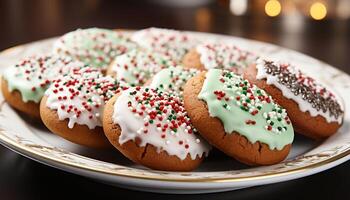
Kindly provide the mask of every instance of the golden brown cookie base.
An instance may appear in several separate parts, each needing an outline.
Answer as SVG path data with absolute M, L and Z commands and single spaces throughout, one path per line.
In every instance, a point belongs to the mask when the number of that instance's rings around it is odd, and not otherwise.
M 121 145 L 119 143 L 119 137 L 121 134 L 121 129 L 119 125 L 113 123 L 112 117 L 114 109 L 114 104 L 119 95 L 117 95 L 110 99 L 106 104 L 103 116 L 103 126 L 105 133 L 111 144 L 121 152 L 125 156 L 134 162 L 148 167 L 154 169 L 158 170 L 173 171 L 190 171 L 198 167 L 198 165 L 202 162 L 203 158 L 198 157 L 194 160 L 192 160 L 189 154 L 183 161 L 174 155 L 170 156 L 167 152 L 163 151 L 157 152 L 157 148 L 152 145 L 148 144 L 144 147 L 139 147 L 140 139 L 137 138 L 135 141 L 128 141 Z
M 257 80 L 256 77 L 257 71 L 255 65 L 252 65 L 246 69 L 243 76 L 247 79 L 252 83 L 263 89 L 273 97 L 277 103 L 286 109 L 289 117 L 291 120 L 295 131 L 301 134 L 314 139 L 324 139 L 332 135 L 337 132 L 341 125 L 335 122 L 328 123 L 325 118 L 319 115 L 315 116 L 316 117 L 311 116 L 309 112 L 302 112 L 299 108 L 298 104 L 294 101 L 290 99 L 284 97 L 282 92 L 279 89 L 272 85 L 268 85 L 266 82 L 266 79 L 261 80 Z
M 108 141 L 103 132 L 102 127 L 97 127 L 93 129 L 89 129 L 88 126 L 84 125 L 75 124 L 71 130 L 68 126 L 68 119 L 64 120 L 59 120 L 58 116 L 56 111 L 49 109 L 46 105 L 47 96 L 44 96 L 41 102 L 40 107 L 40 114 L 43 122 L 48 129 L 54 133 L 74 143 L 89 147 L 98 148 L 108 148 L 112 146 Z
M 198 75 L 190 79 L 186 84 L 184 88 L 184 105 L 193 124 L 204 138 L 211 144 L 228 155 L 244 163 L 252 166 L 257 165 L 269 165 L 278 163 L 284 160 L 290 151 L 291 145 L 287 145 L 281 150 L 271 150 L 266 144 L 258 142 L 253 144 L 247 140 L 247 138 L 235 132 L 230 134 L 225 133 L 224 127 L 219 119 L 210 116 L 206 103 L 198 98 L 198 95 L 202 88 L 205 78 L 206 72 L 203 72 Z M 235 118 L 240 116 L 231 116 Z
M 191 49 L 184 57 L 182 61 L 184 68 L 194 68 L 200 70 L 205 70 L 205 68 L 203 64 L 201 63 L 200 58 L 200 54 L 197 53 L 196 49 Z
M 11 92 L 8 89 L 8 84 L 6 80 L 2 78 L 1 83 L 1 88 L 4 98 L 7 102 L 10 105 L 16 109 L 26 114 L 31 117 L 35 118 L 36 119 L 40 119 L 40 113 L 39 108 L 40 104 L 32 101 L 25 102 L 22 100 L 22 96 L 20 92 L 17 90 L 15 90 Z

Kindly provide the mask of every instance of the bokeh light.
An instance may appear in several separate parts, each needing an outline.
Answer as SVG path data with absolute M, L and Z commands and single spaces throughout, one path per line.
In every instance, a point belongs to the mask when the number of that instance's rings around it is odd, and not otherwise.
M 280 14 L 281 10 L 281 5 L 279 1 L 275 0 L 270 0 L 266 2 L 265 7 L 265 12 L 268 16 L 273 17 L 278 16 Z
M 326 6 L 322 3 L 318 2 L 314 3 L 313 3 L 310 8 L 310 15 L 313 19 L 317 20 L 321 20 L 325 18 L 327 14 L 327 10 Z

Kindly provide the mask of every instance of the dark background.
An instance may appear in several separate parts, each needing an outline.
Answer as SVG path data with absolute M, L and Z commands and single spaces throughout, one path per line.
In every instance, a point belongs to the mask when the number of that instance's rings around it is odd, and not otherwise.
M 322 21 L 315 21 L 306 16 L 298 19 L 281 16 L 272 18 L 255 11 L 253 6 L 248 14 L 241 16 L 233 16 L 228 7 L 228 1 L 223 0 L 194 6 L 170 6 L 163 3 L 160 6 L 157 0 L 141 1 L 71 0 L 0 0 L 0 49 L 5 49 L 13 46 L 32 41 L 60 35 L 78 28 L 96 27 L 138 29 L 152 26 L 188 30 L 209 32 L 225 34 L 248 38 L 272 43 L 299 51 L 326 62 L 350 74 L 349 60 L 350 39 L 350 19 L 339 19 L 331 15 Z M 172 195 L 163 195 L 126 190 L 98 183 L 82 177 L 57 170 L 32 161 L 0 146 L 0 199 L 39 199 L 66 198 L 73 195 L 82 198 L 86 197 L 119 199 L 123 196 L 136 197 L 147 199 L 236 199 L 304 199 L 308 198 L 317 199 L 348 199 L 350 195 L 350 162 L 346 163 L 322 173 L 292 181 L 230 192 L 204 195 L 190 195 L 186 196 Z

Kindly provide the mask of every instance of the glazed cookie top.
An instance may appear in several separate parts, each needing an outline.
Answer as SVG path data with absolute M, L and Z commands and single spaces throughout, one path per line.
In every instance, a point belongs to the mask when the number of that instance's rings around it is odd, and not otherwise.
M 49 86 L 54 78 L 62 74 L 68 73 L 72 68 L 81 68 L 85 66 L 82 62 L 74 61 L 70 58 L 66 57 L 62 57 L 55 55 L 36 55 L 30 57 L 24 58 L 14 65 L 6 69 L 2 77 L 8 82 L 9 91 L 17 90 L 21 93 L 22 99 L 25 102 L 31 101 L 39 103 L 45 91 Z
M 131 86 L 142 85 L 152 77 L 155 74 L 162 69 L 175 64 L 169 57 L 160 54 L 147 51 L 137 50 L 135 49 L 123 55 L 116 57 L 111 66 L 113 72 L 115 72 L 117 78 L 130 84 Z
M 53 51 L 62 55 L 66 55 L 70 56 L 75 59 L 79 60 L 90 66 L 99 68 L 106 69 L 108 66 L 116 56 L 123 54 L 129 50 L 136 47 L 134 43 L 130 41 L 126 35 L 121 32 L 114 31 L 106 29 L 94 28 L 87 29 L 80 29 L 67 33 L 59 38 L 54 44 Z
M 167 29 L 155 28 L 147 28 L 149 29 L 144 29 L 136 32 L 132 35 L 131 39 L 143 48 L 147 49 L 170 56 L 171 58 L 179 63 L 181 62 L 183 57 L 189 50 L 193 48 L 198 44 L 198 40 L 189 36 L 184 32 Z
M 122 92 L 114 104 L 113 122 L 121 127 L 121 134 L 119 138 L 119 143 L 121 144 L 139 137 L 141 140 L 140 146 L 143 147 L 150 143 L 160 151 L 163 150 L 170 155 L 174 155 L 183 160 L 189 155 L 194 160 L 197 156 L 201 157 L 208 154 L 210 147 L 205 141 L 196 134 L 196 131 L 192 125 L 181 100 L 177 95 L 170 93 L 163 92 L 158 90 L 140 86 L 134 87 Z
M 245 68 L 256 61 L 257 56 L 250 52 L 243 50 L 232 44 L 208 42 L 208 43 L 201 44 L 196 47 L 197 54 L 200 54 L 200 60 L 206 69 L 210 69 L 215 68 L 229 70 L 235 72 L 241 72 Z
M 266 83 L 274 86 L 281 90 L 283 94 L 286 98 L 294 100 L 298 105 L 302 112 L 309 112 L 311 116 L 315 116 L 319 115 L 325 118 L 329 122 L 335 122 L 342 123 L 344 112 L 341 105 L 334 94 L 312 78 L 304 74 L 293 66 L 289 64 L 261 59 L 256 62 L 257 75 L 256 76 L 257 79 L 266 79 Z
M 276 149 L 281 150 L 285 146 L 292 143 L 294 136 L 293 128 L 285 109 L 284 109 L 273 101 L 272 97 L 268 95 L 265 91 L 251 84 L 240 76 L 236 75 L 232 72 L 218 69 L 210 69 L 206 74 L 206 78 L 202 88 L 198 96 L 198 98 L 205 101 L 208 107 L 209 112 L 211 117 L 217 117 L 223 124 L 226 133 L 230 134 L 234 132 L 234 131 L 244 136 L 252 143 L 259 142 L 267 144 L 271 150 Z
M 90 129 L 94 129 L 97 126 L 102 126 L 100 115 L 102 114 L 105 103 L 107 101 L 115 94 L 127 88 L 125 84 L 114 79 L 108 76 L 104 77 L 100 71 L 87 67 L 80 70 L 76 70 L 69 74 L 56 79 L 54 81 L 45 93 L 47 97 L 46 105 L 49 109 L 56 110 L 60 121 L 61 120 L 68 119 L 68 127 L 73 128 L 75 123 L 82 125 L 87 125 Z
M 182 97 L 184 86 L 189 79 L 200 73 L 200 71 L 196 69 L 185 69 L 180 66 L 176 66 L 178 67 L 170 67 L 166 69 L 164 69 L 157 73 L 152 79 L 152 81 L 150 85 L 151 88 L 157 88 L 162 91 L 172 91 L 176 93 L 181 97 Z

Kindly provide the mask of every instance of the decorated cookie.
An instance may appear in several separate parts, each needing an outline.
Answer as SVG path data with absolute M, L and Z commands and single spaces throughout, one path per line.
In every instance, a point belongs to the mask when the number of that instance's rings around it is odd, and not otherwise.
M 199 42 L 196 38 L 190 37 L 187 33 L 168 29 L 154 28 L 150 28 L 141 30 L 134 33 L 131 38 L 136 43 L 143 48 L 169 56 L 179 64 L 182 60 L 183 56 L 191 49 L 195 47 Z
M 207 70 L 215 68 L 228 70 L 240 74 L 242 73 L 243 69 L 254 63 L 257 58 L 257 56 L 250 52 L 243 50 L 232 44 L 221 43 L 207 42 L 199 45 L 194 49 L 187 53 L 183 60 L 183 65 L 187 68 L 195 68 L 201 70 Z
M 135 49 L 123 55 L 116 57 L 116 58 L 109 67 L 107 71 L 107 74 L 111 75 L 119 80 L 125 81 L 126 82 L 133 86 L 143 85 L 147 81 L 155 74 L 161 70 L 161 69 L 166 68 L 175 64 L 169 57 L 164 55 L 148 51 L 138 50 Z
M 190 118 L 194 126 L 207 141 L 228 155 L 240 161 L 249 165 L 268 165 L 277 163 L 285 159 L 289 152 L 294 136 L 293 127 L 285 109 L 275 103 L 271 96 L 261 89 L 250 83 L 246 80 L 230 71 L 215 69 L 211 69 L 194 77 L 187 82 L 184 89 L 184 104 Z
M 200 73 L 200 71 L 196 69 L 185 69 L 180 66 L 176 66 L 178 67 L 170 67 L 162 70 L 153 77 L 151 82 L 150 85 L 151 88 L 157 88 L 158 90 L 165 91 L 171 91 L 177 93 L 181 98 L 183 92 L 184 86 L 189 79 L 195 76 Z
M 40 112 L 42 120 L 47 127 L 54 133 L 72 142 L 91 147 L 106 147 L 110 145 L 103 132 L 101 116 L 106 102 L 115 94 L 126 88 L 126 86 L 110 77 L 103 77 L 102 73 L 98 70 L 87 67 L 73 72 L 68 75 L 55 79 L 53 83 L 45 93 L 40 105 Z
M 88 29 L 79 29 L 68 33 L 59 38 L 54 44 L 54 48 L 53 49 L 54 53 L 59 53 L 60 55 L 69 56 L 82 62 L 92 67 L 95 67 L 103 70 L 106 70 L 108 66 L 113 60 L 117 56 L 125 53 L 131 49 L 135 48 L 135 44 L 130 41 L 127 36 L 120 32 L 110 30 L 106 29 L 94 28 L 90 28 Z
M 103 127 L 106 135 L 110 142 L 129 159 L 135 162 L 153 169 L 173 171 L 189 171 L 195 169 L 209 152 L 210 147 L 201 137 L 196 134 L 196 130 L 192 125 L 183 106 L 182 101 L 176 94 L 164 92 L 146 87 L 141 87 L 137 86 L 124 91 L 121 94 L 114 97 L 107 103 L 103 119 Z
M 261 59 L 258 59 L 255 65 L 250 66 L 245 72 L 244 75 L 250 82 L 255 84 L 267 91 L 279 104 L 286 108 L 296 132 L 312 138 L 319 139 L 325 138 L 335 133 L 339 128 L 341 126 L 344 114 L 343 107 L 333 92 L 326 88 L 315 80 L 289 64 Z
M 39 107 L 39 103 L 43 96 L 46 90 L 54 79 L 58 76 L 69 72 L 73 68 L 81 68 L 86 66 L 82 63 L 71 59 L 67 57 L 62 57 L 54 55 L 37 55 L 22 59 L 14 65 L 7 68 L 3 74 L 2 83 L 2 92 L 6 101 L 16 109 L 36 118 L 40 118 Z

